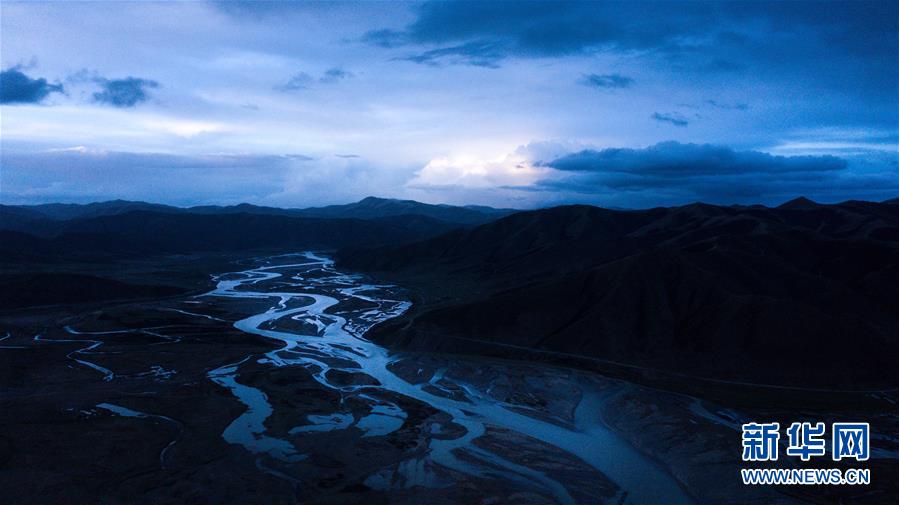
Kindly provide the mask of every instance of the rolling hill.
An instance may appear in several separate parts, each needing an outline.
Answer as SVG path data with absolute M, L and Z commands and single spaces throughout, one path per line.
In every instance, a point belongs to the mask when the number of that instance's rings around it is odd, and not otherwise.
M 802 198 L 773 209 L 760 206 L 723 207 L 701 204 L 636 211 L 616 211 L 587 206 L 567 206 L 520 213 L 474 228 L 458 230 L 415 243 L 364 250 L 347 248 L 338 255 L 339 264 L 413 287 L 420 298 L 410 314 L 372 329 L 369 337 L 393 347 L 419 350 L 507 355 L 520 348 L 593 358 L 705 377 L 796 385 L 899 383 L 894 361 L 899 354 L 899 204 L 860 202 L 820 205 Z
M 367 198 L 357 203 L 316 209 L 285 209 L 247 204 L 182 208 L 163 205 L 119 200 L 89 204 L 49 204 L 30 206 L 0 205 L 0 272 L 6 286 L 1 307 L 14 309 L 40 303 L 67 303 L 147 297 L 192 286 L 197 279 L 209 279 L 207 269 L 220 268 L 220 262 L 211 257 L 377 246 L 408 243 L 500 217 L 508 212 L 484 207 L 472 208 L 430 205 L 407 201 Z M 184 279 L 165 278 L 162 285 L 151 268 L 141 268 L 141 262 L 172 261 L 178 255 L 190 255 L 197 267 Z M 118 277 L 129 271 L 136 282 L 126 282 Z
M 0 246 L 0 256 L 9 259 L 92 256 L 100 258 L 198 252 L 218 252 L 263 250 L 294 251 L 298 249 L 314 249 L 327 250 L 350 246 L 396 244 L 434 235 L 452 229 L 454 225 L 421 216 L 400 216 L 367 220 L 294 217 L 265 214 L 201 214 L 134 211 L 120 214 L 64 221 L 39 236 L 12 230 L 3 231 L 3 242 Z
M 38 260 L 72 255 L 108 257 L 165 253 L 240 251 L 256 249 L 285 249 L 308 248 L 329 250 L 343 247 L 399 244 L 430 237 L 457 228 L 481 224 L 508 214 L 512 210 L 483 207 L 460 207 L 369 197 L 355 203 L 318 208 L 290 209 L 242 204 L 230 206 L 202 206 L 183 208 L 157 204 L 119 200 L 86 204 L 47 204 L 27 206 L 0 205 L 0 231 L 3 235 L 0 256 L 8 260 Z
M 229 214 L 252 214 L 335 219 L 374 219 L 407 215 L 417 215 L 449 223 L 467 225 L 482 224 L 515 212 L 513 209 L 497 209 L 481 206 L 459 206 L 426 204 L 415 201 L 368 197 L 354 203 L 321 207 L 297 208 L 281 208 L 244 203 L 228 206 L 208 205 L 204 206 L 180 207 L 136 201 L 116 200 L 84 204 L 68 204 L 54 203 L 35 205 L 0 205 L 0 229 L 21 228 L 20 221 L 33 224 L 36 220 L 64 221 L 116 215 L 137 211 L 164 213 L 210 215 Z

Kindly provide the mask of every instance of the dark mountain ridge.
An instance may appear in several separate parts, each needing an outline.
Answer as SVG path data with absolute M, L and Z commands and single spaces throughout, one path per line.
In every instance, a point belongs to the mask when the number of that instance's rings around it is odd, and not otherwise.
M 288 209 L 242 204 L 231 206 L 200 206 L 187 208 L 120 200 L 87 204 L 48 204 L 29 206 L 0 205 L 0 232 L 5 237 L 0 252 L 5 259 L 45 258 L 70 254 L 86 256 L 97 254 L 104 258 L 108 256 L 201 251 L 226 251 L 277 248 L 307 248 L 332 249 L 354 245 L 365 246 L 404 243 L 436 235 L 458 227 L 484 223 L 507 214 L 512 210 L 483 207 L 462 207 L 423 204 L 418 202 L 368 197 L 356 203 L 318 208 Z
M 75 204 L 53 203 L 33 205 L 6 205 L 0 206 L 4 212 L 24 212 L 29 214 L 33 217 L 41 217 L 56 220 L 67 220 L 120 214 L 139 210 L 163 212 L 179 212 L 183 210 L 173 206 L 136 201 L 120 200 L 112 200 L 110 201 L 96 202 L 85 204 Z
M 367 271 L 414 288 L 420 298 L 411 313 L 373 329 L 369 337 L 391 346 L 418 350 L 509 355 L 510 346 L 570 354 L 707 377 L 794 385 L 899 384 L 894 364 L 899 354 L 899 206 L 888 203 L 848 202 L 831 206 L 796 200 L 780 207 L 724 207 L 702 204 L 637 211 L 616 211 L 587 206 L 568 206 L 518 213 L 472 229 L 462 229 L 415 243 L 364 250 L 346 249 L 337 256 L 342 267 Z
M 311 217 L 347 217 L 362 218 L 385 217 L 400 215 L 421 215 L 440 220 L 464 224 L 481 224 L 517 211 L 513 209 L 498 209 L 481 206 L 467 206 L 461 207 L 442 204 L 427 204 L 411 200 L 403 200 L 368 197 L 355 203 L 304 209 L 297 211 L 303 215 Z
M 0 215 L 4 220 L 21 219 L 47 219 L 60 221 L 116 215 L 134 211 L 148 211 L 164 213 L 193 214 L 258 214 L 303 217 L 371 219 L 407 215 L 420 215 L 443 221 L 460 224 L 480 224 L 513 213 L 514 209 L 498 209 L 482 206 L 459 206 L 427 204 L 410 200 L 404 200 L 367 197 L 359 201 L 349 204 L 302 208 L 280 208 L 243 203 L 228 206 L 208 205 L 204 206 L 180 207 L 136 201 L 116 200 L 83 204 L 0 205 Z
M 218 267 L 225 258 L 252 255 L 407 243 L 440 234 L 456 228 L 484 222 L 505 212 L 492 209 L 426 205 L 415 202 L 368 198 L 358 203 L 322 209 L 284 209 L 246 204 L 184 208 L 120 200 L 83 205 L 71 204 L 50 204 L 34 206 L 0 206 L 0 274 L 5 278 L 1 308 L 26 308 L 36 303 L 71 303 L 151 296 L 169 289 L 195 288 L 196 279 L 209 279 L 203 273 Z M 190 275 L 185 279 L 165 277 L 166 286 L 161 286 L 152 269 L 140 265 L 161 261 L 179 262 L 173 256 L 182 256 Z

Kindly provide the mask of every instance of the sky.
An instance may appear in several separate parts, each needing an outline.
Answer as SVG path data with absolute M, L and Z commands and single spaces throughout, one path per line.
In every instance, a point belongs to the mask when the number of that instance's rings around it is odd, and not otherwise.
M 365 2 L 359 3 L 199 2 L 3 2 L 0 14 L 0 203 L 88 202 L 122 198 L 182 205 L 250 203 L 294 208 L 348 202 L 370 195 L 442 203 L 527 208 L 570 203 L 636 208 L 703 202 L 718 204 L 778 204 L 802 194 L 817 201 L 882 200 L 899 196 L 899 8 L 897 2 Z

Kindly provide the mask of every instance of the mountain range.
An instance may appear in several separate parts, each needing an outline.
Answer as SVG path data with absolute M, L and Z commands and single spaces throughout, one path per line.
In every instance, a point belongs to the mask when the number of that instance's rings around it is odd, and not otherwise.
M 470 227 L 513 212 L 485 207 L 458 207 L 369 197 L 357 203 L 318 208 L 288 209 L 250 205 L 181 207 L 120 200 L 87 204 L 49 204 L 29 206 L 0 205 L 0 309 L 20 309 L 38 305 L 98 302 L 154 297 L 206 288 L 210 274 L 228 266 L 229 258 L 265 254 L 408 243 L 443 233 L 461 227 Z
M 508 209 L 494 209 L 487 207 L 459 207 L 370 197 L 353 204 L 301 209 L 285 209 L 244 204 L 232 206 L 205 206 L 185 208 L 120 200 L 88 204 L 49 204 L 29 206 L 0 206 L 0 257 L 9 261 L 44 260 L 54 257 L 90 256 L 115 257 L 131 255 L 283 249 L 317 249 L 330 250 L 350 246 L 397 244 L 433 236 L 452 229 L 480 224 L 513 212 Z
M 482 206 L 454 206 L 442 204 L 428 204 L 415 201 L 372 197 L 367 197 L 357 202 L 348 204 L 303 208 L 284 208 L 261 206 L 244 203 L 228 206 L 207 205 L 203 206 L 181 207 L 137 201 L 117 200 L 84 204 L 69 204 L 53 203 L 33 205 L 0 205 L 0 215 L 5 216 L 37 219 L 68 220 L 115 215 L 136 211 L 183 214 L 235 214 L 239 213 L 301 217 L 370 219 L 406 215 L 419 215 L 453 223 L 478 224 L 515 212 L 515 209 L 499 209 Z
M 800 386 L 895 386 L 899 381 L 895 360 L 899 353 L 899 199 L 879 203 L 852 201 L 826 206 L 801 197 L 776 207 L 695 205 L 641 210 L 614 210 L 578 204 L 528 211 L 424 204 L 412 201 L 367 198 L 353 204 L 303 209 L 285 209 L 247 205 L 180 208 L 141 202 L 115 201 L 84 205 L 0 206 L 0 255 L 4 305 L 18 308 L 36 300 L 66 303 L 87 299 L 78 291 L 58 287 L 75 279 L 97 300 L 149 296 L 191 289 L 189 285 L 151 275 L 125 274 L 124 260 L 157 256 L 276 253 L 312 249 L 333 251 L 340 267 L 407 287 L 415 303 L 409 313 L 375 327 L 367 336 L 391 348 L 420 351 L 480 354 L 585 364 L 602 363 L 646 371 L 722 380 Z M 197 278 L 209 279 L 205 269 L 197 266 Z
M 777 207 L 692 205 L 635 211 L 618 211 L 579 205 L 520 212 L 474 228 L 459 229 L 415 243 L 340 251 L 337 263 L 344 268 L 364 271 L 411 288 L 419 298 L 410 313 L 374 328 L 368 337 L 391 347 L 415 350 L 512 356 L 540 351 L 547 358 L 576 356 L 633 367 L 687 374 L 698 377 L 789 385 L 897 384 L 899 377 L 895 364 L 899 351 L 899 206 L 894 202 L 850 202 L 823 206 L 802 197 Z

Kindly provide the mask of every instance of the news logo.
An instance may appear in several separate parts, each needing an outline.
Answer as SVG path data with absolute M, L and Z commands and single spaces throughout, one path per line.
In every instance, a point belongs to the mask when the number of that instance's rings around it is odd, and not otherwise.
M 857 461 L 865 461 L 869 459 L 869 423 L 834 423 L 832 429 L 832 458 L 835 462 L 845 458 L 851 458 Z
M 743 439 L 742 437 L 743 453 L 742 459 L 745 461 L 774 461 L 778 460 L 779 423 L 750 423 L 742 425 Z
M 870 469 L 860 468 L 745 468 L 740 470 L 744 484 L 751 485 L 850 485 L 869 484 L 871 478 Z M 836 461 L 852 459 L 859 462 L 868 460 L 870 456 L 870 424 L 862 422 L 836 422 L 831 425 L 830 442 L 831 460 Z M 797 458 L 804 462 L 827 455 L 827 434 L 825 422 L 793 422 L 786 429 L 786 456 Z M 779 456 L 780 426 L 777 422 L 766 423 L 751 422 L 742 425 L 742 460 L 748 462 L 777 461 Z
M 821 456 L 825 455 L 825 424 L 821 422 L 816 423 L 814 426 L 810 423 L 806 422 L 803 423 L 793 422 L 787 430 L 789 445 L 785 451 L 788 456 L 800 457 L 804 461 L 809 461 L 812 456 Z

